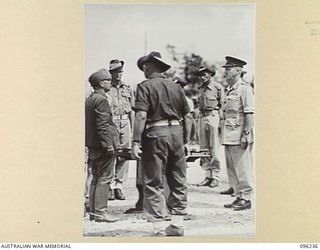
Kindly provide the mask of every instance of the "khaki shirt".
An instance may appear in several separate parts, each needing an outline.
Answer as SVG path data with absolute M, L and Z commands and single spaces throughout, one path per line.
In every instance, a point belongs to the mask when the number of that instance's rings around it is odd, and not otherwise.
M 190 98 L 186 96 L 186 98 L 190 111 L 190 112 L 194 112 L 194 104 L 192 100 L 191 98 L 190 100 Z
M 222 144 L 227 145 L 240 145 L 240 142 L 244 127 L 244 119 L 246 113 L 254 113 L 254 96 L 252 87 L 246 83 L 241 80 L 239 80 L 236 84 L 231 87 L 227 87 L 225 93 L 222 103 L 222 140 Z M 253 128 L 248 137 L 249 144 L 254 141 Z
M 108 93 L 111 98 L 111 106 L 113 115 L 117 116 L 120 115 L 128 114 L 132 111 L 133 101 L 133 93 L 130 87 L 122 82 L 120 85 L 116 86 L 112 86 L 110 92 L 108 92 Z
M 148 80 L 144 81 L 137 86 L 135 102 L 134 111 L 143 111 L 147 112 L 147 122 L 153 122 L 163 120 L 180 120 L 190 111 L 185 94 L 183 90 L 179 85 L 168 79 L 166 79 L 164 75 L 160 73 L 153 73 Z
M 219 109 L 220 105 L 221 105 L 222 91 L 222 87 L 220 84 L 211 81 L 208 85 L 203 85 L 203 86 L 199 88 L 199 108 L 201 112 L 203 112 L 215 110 Z

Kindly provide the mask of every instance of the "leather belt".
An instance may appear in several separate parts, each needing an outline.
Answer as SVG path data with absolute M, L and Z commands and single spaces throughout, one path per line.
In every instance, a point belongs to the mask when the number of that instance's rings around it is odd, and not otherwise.
M 179 120 L 161 120 L 159 121 L 147 123 L 146 128 L 147 129 L 152 128 L 150 127 L 161 126 L 167 126 L 180 125 L 180 124 Z
M 200 112 L 200 118 L 203 117 L 205 117 L 218 114 L 219 113 L 217 109 L 213 109 L 215 110 L 208 111 L 204 111 Z
M 124 120 L 129 118 L 130 117 L 126 114 L 122 115 L 114 115 L 113 118 L 119 120 Z

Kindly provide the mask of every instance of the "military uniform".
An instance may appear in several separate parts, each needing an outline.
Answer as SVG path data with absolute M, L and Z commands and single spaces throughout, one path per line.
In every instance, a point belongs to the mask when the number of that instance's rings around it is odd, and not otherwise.
M 114 122 L 113 124 L 111 109 L 104 91 L 100 89 L 94 91 L 90 97 L 88 97 L 85 103 L 85 144 L 89 151 L 88 162 L 89 160 L 91 165 L 93 178 L 91 182 L 89 200 L 90 212 L 98 216 L 107 214 L 107 204 L 108 202 L 107 197 L 110 190 L 110 185 L 113 175 L 115 158 L 115 154 L 111 154 L 107 152 L 108 148 L 113 147 L 115 150 L 118 146 L 118 132 Z
M 246 113 L 254 113 L 254 96 L 252 87 L 240 80 L 231 87 L 227 87 L 226 90 L 225 96 L 222 103 L 223 118 L 222 125 L 222 143 L 225 147 L 227 171 L 231 187 L 234 189 L 236 196 L 247 200 L 251 199 L 253 188 L 253 163 L 252 150 L 254 139 L 253 128 L 247 136 L 249 145 L 246 149 L 242 149 L 240 145 L 241 141 L 241 137 L 244 129 L 244 121 Z
M 173 82 L 167 79 L 160 73 L 153 73 L 148 79 L 137 86 L 134 110 L 147 112 L 147 119 L 146 128 L 143 133 L 141 141 L 142 149 L 142 158 L 144 189 L 144 209 L 147 215 L 149 221 L 163 220 L 167 213 L 165 205 L 164 188 L 164 177 L 166 177 L 170 192 L 167 202 L 167 206 L 172 215 L 185 215 L 187 203 L 186 170 L 186 162 L 184 152 L 183 129 L 180 123 L 181 118 L 189 112 L 188 104 L 182 88 Z
M 219 175 L 221 162 L 220 155 L 220 146 L 218 130 L 219 124 L 219 109 L 221 105 L 222 91 L 222 86 L 218 83 L 214 82 L 212 81 L 207 85 L 203 85 L 199 90 L 199 109 L 200 111 L 198 120 L 199 138 L 200 149 L 208 149 L 211 154 L 211 158 L 205 158 L 201 159 L 201 167 L 205 170 L 206 174 L 206 178 L 213 180 L 219 181 Z
M 119 132 L 120 147 L 127 148 L 131 148 L 131 123 L 130 118 L 132 110 L 131 108 L 133 104 L 133 93 L 130 87 L 122 82 L 121 81 L 120 85 L 113 85 L 108 95 L 111 97 L 111 104 L 114 121 L 117 128 Z M 128 162 L 122 159 L 117 159 L 115 167 L 115 172 L 113 188 L 121 188 L 122 183 L 126 182 L 128 175 Z

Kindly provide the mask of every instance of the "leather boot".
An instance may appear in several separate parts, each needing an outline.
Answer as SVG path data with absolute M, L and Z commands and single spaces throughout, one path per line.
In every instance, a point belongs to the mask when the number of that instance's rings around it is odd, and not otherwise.
M 234 192 L 234 190 L 231 186 L 229 189 L 224 191 L 220 192 L 220 194 L 225 195 L 232 195 Z
M 247 209 L 251 209 L 251 202 L 250 200 L 240 199 L 239 202 L 238 202 L 231 207 L 236 211 L 239 211 Z
M 224 205 L 225 208 L 233 208 L 233 206 L 237 204 L 240 200 L 239 196 L 238 198 L 231 203 L 227 204 Z
M 184 236 L 184 228 L 182 227 L 180 227 L 170 224 L 165 230 L 166 235 L 169 236 Z
M 115 200 L 114 189 L 111 189 L 108 196 L 108 200 L 111 201 Z
M 203 181 L 197 184 L 197 186 L 209 186 L 211 182 L 211 179 L 208 177 L 206 177 Z
M 209 185 L 210 188 L 214 188 L 219 186 L 219 180 L 213 178 L 212 180 L 211 178 L 211 181 Z
M 115 199 L 120 200 L 125 200 L 125 197 L 122 192 L 121 189 L 117 188 L 115 190 L 114 188 Z

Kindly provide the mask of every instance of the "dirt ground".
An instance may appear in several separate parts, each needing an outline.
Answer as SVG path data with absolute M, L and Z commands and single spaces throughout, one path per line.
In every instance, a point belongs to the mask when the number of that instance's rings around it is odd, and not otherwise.
M 255 236 L 255 205 L 252 209 L 241 211 L 235 211 L 223 207 L 224 204 L 232 202 L 235 198 L 227 195 L 221 195 L 220 192 L 229 188 L 227 178 L 225 164 L 222 165 L 221 174 L 221 179 L 219 187 L 214 188 L 204 187 L 197 187 L 195 184 L 201 181 L 204 177 L 204 172 L 199 166 L 199 159 L 193 163 L 188 163 L 187 179 L 188 191 L 188 213 L 190 216 L 190 220 L 185 220 L 185 236 L 211 236 L 221 237 L 225 236 L 250 238 Z M 148 223 L 142 214 L 123 214 L 124 211 L 134 206 L 137 200 L 138 193 L 135 187 L 135 176 L 136 170 L 134 160 L 130 164 L 128 181 L 124 189 L 124 193 L 126 196 L 126 201 L 109 201 L 109 209 L 110 213 L 118 216 L 122 219 L 114 223 L 99 223 L 90 221 L 87 214 L 84 219 L 84 236 L 103 236 L 138 237 L 151 236 L 152 230 L 152 223 Z

